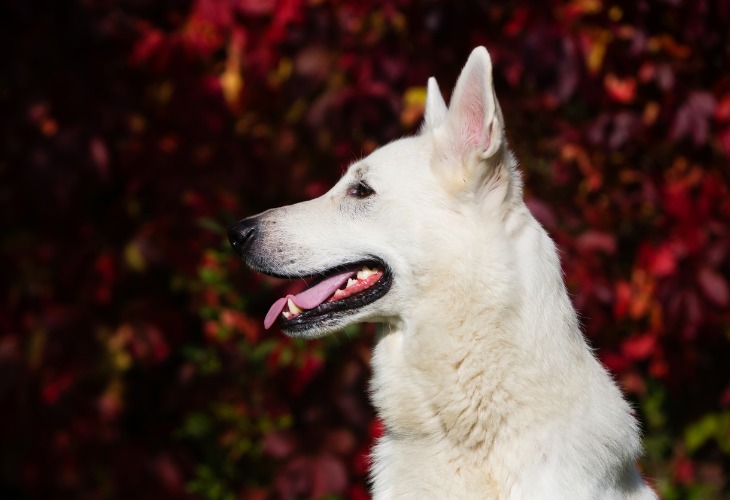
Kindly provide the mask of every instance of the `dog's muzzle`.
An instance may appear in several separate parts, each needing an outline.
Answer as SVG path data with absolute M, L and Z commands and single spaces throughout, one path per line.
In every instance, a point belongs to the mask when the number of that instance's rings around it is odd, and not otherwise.
M 246 253 L 254 240 L 257 232 L 258 222 L 257 217 L 249 217 L 238 222 L 228 229 L 228 234 L 229 242 L 234 250 L 239 256 L 243 257 Z

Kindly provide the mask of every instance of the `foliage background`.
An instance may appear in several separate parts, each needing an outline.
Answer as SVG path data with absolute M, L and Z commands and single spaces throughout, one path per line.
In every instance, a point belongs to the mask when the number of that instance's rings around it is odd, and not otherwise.
M 0 498 L 366 498 L 367 449 L 380 430 L 365 396 L 373 328 L 352 329 L 339 336 L 304 344 L 261 329 L 266 307 L 289 286 L 244 270 L 228 248 L 223 229 L 236 218 L 323 193 L 348 163 L 379 145 L 418 128 L 427 76 L 435 75 L 448 91 L 472 47 L 485 43 L 493 56 L 497 86 L 513 146 L 524 167 L 529 206 L 558 242 L 569 287 L 590 340 L 635 404 L 645 430 L 646 454 L 641 465 L 665 499 L 729 498 L 730 448 L 730 227 L 730 41 L 730 3 L 726 0 L 419 1 L 269 0 L 7 0 L 0 8 L 4 52 L 0 62 L 0 296 Z

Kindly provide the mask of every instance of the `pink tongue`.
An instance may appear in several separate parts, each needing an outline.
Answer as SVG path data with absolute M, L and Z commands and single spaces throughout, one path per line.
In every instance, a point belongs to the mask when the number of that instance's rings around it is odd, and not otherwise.
M 267 314 L 264 321 L 265 329 L 269 329 L 283 310 L 287 303 L 287 300 L 291 298 L 294 303 L 299 307 L 303 309 L 313 309 L 325 301 L 351 277 L 357 272 L 355 271 L 347 271 L 342 273 L 329 277 L 316 285 L 296 295 L 289 295 L 279 299 L 272 305 Z

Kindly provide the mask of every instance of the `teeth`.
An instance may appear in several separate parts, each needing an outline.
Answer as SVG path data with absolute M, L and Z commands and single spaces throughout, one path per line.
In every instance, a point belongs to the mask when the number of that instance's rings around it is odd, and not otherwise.
M 367 279 L 370 275 L 376 274 L 377 270 L 368 268 L 369 267 L 364 266 L 363 267 L 357 274 L 357 279 L 359 280 L 363 280 Z
M 349 278 L 347 282 L 346 288 L 350 287 L 358 282 L 357 281 L 357 280 L 350 278 Z
M 282 314 L 283 315 L 285 319 L 290 319 L 293 315 L 293 314 L 287 311 L 283 311 Z
M 302 313 L 302 309 L 301 309 L 290 299 L 289 298 L 287 304 L 289 308 L 289 310 L 292 314 L 297 315 Z

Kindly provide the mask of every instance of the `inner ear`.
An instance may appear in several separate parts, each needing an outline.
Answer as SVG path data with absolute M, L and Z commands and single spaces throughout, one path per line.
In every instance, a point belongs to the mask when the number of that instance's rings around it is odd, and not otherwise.
M 491 60 L 485 47 L 478 47 L 471 54 L 457 81 L 446 120 L 450 133 L 449 141 L 456 154 L 464 159 L 474 153 L 483 159 L 493 156 L 498 150 L 502 141 L 502 129 L 501 118 L 493 86 Z

